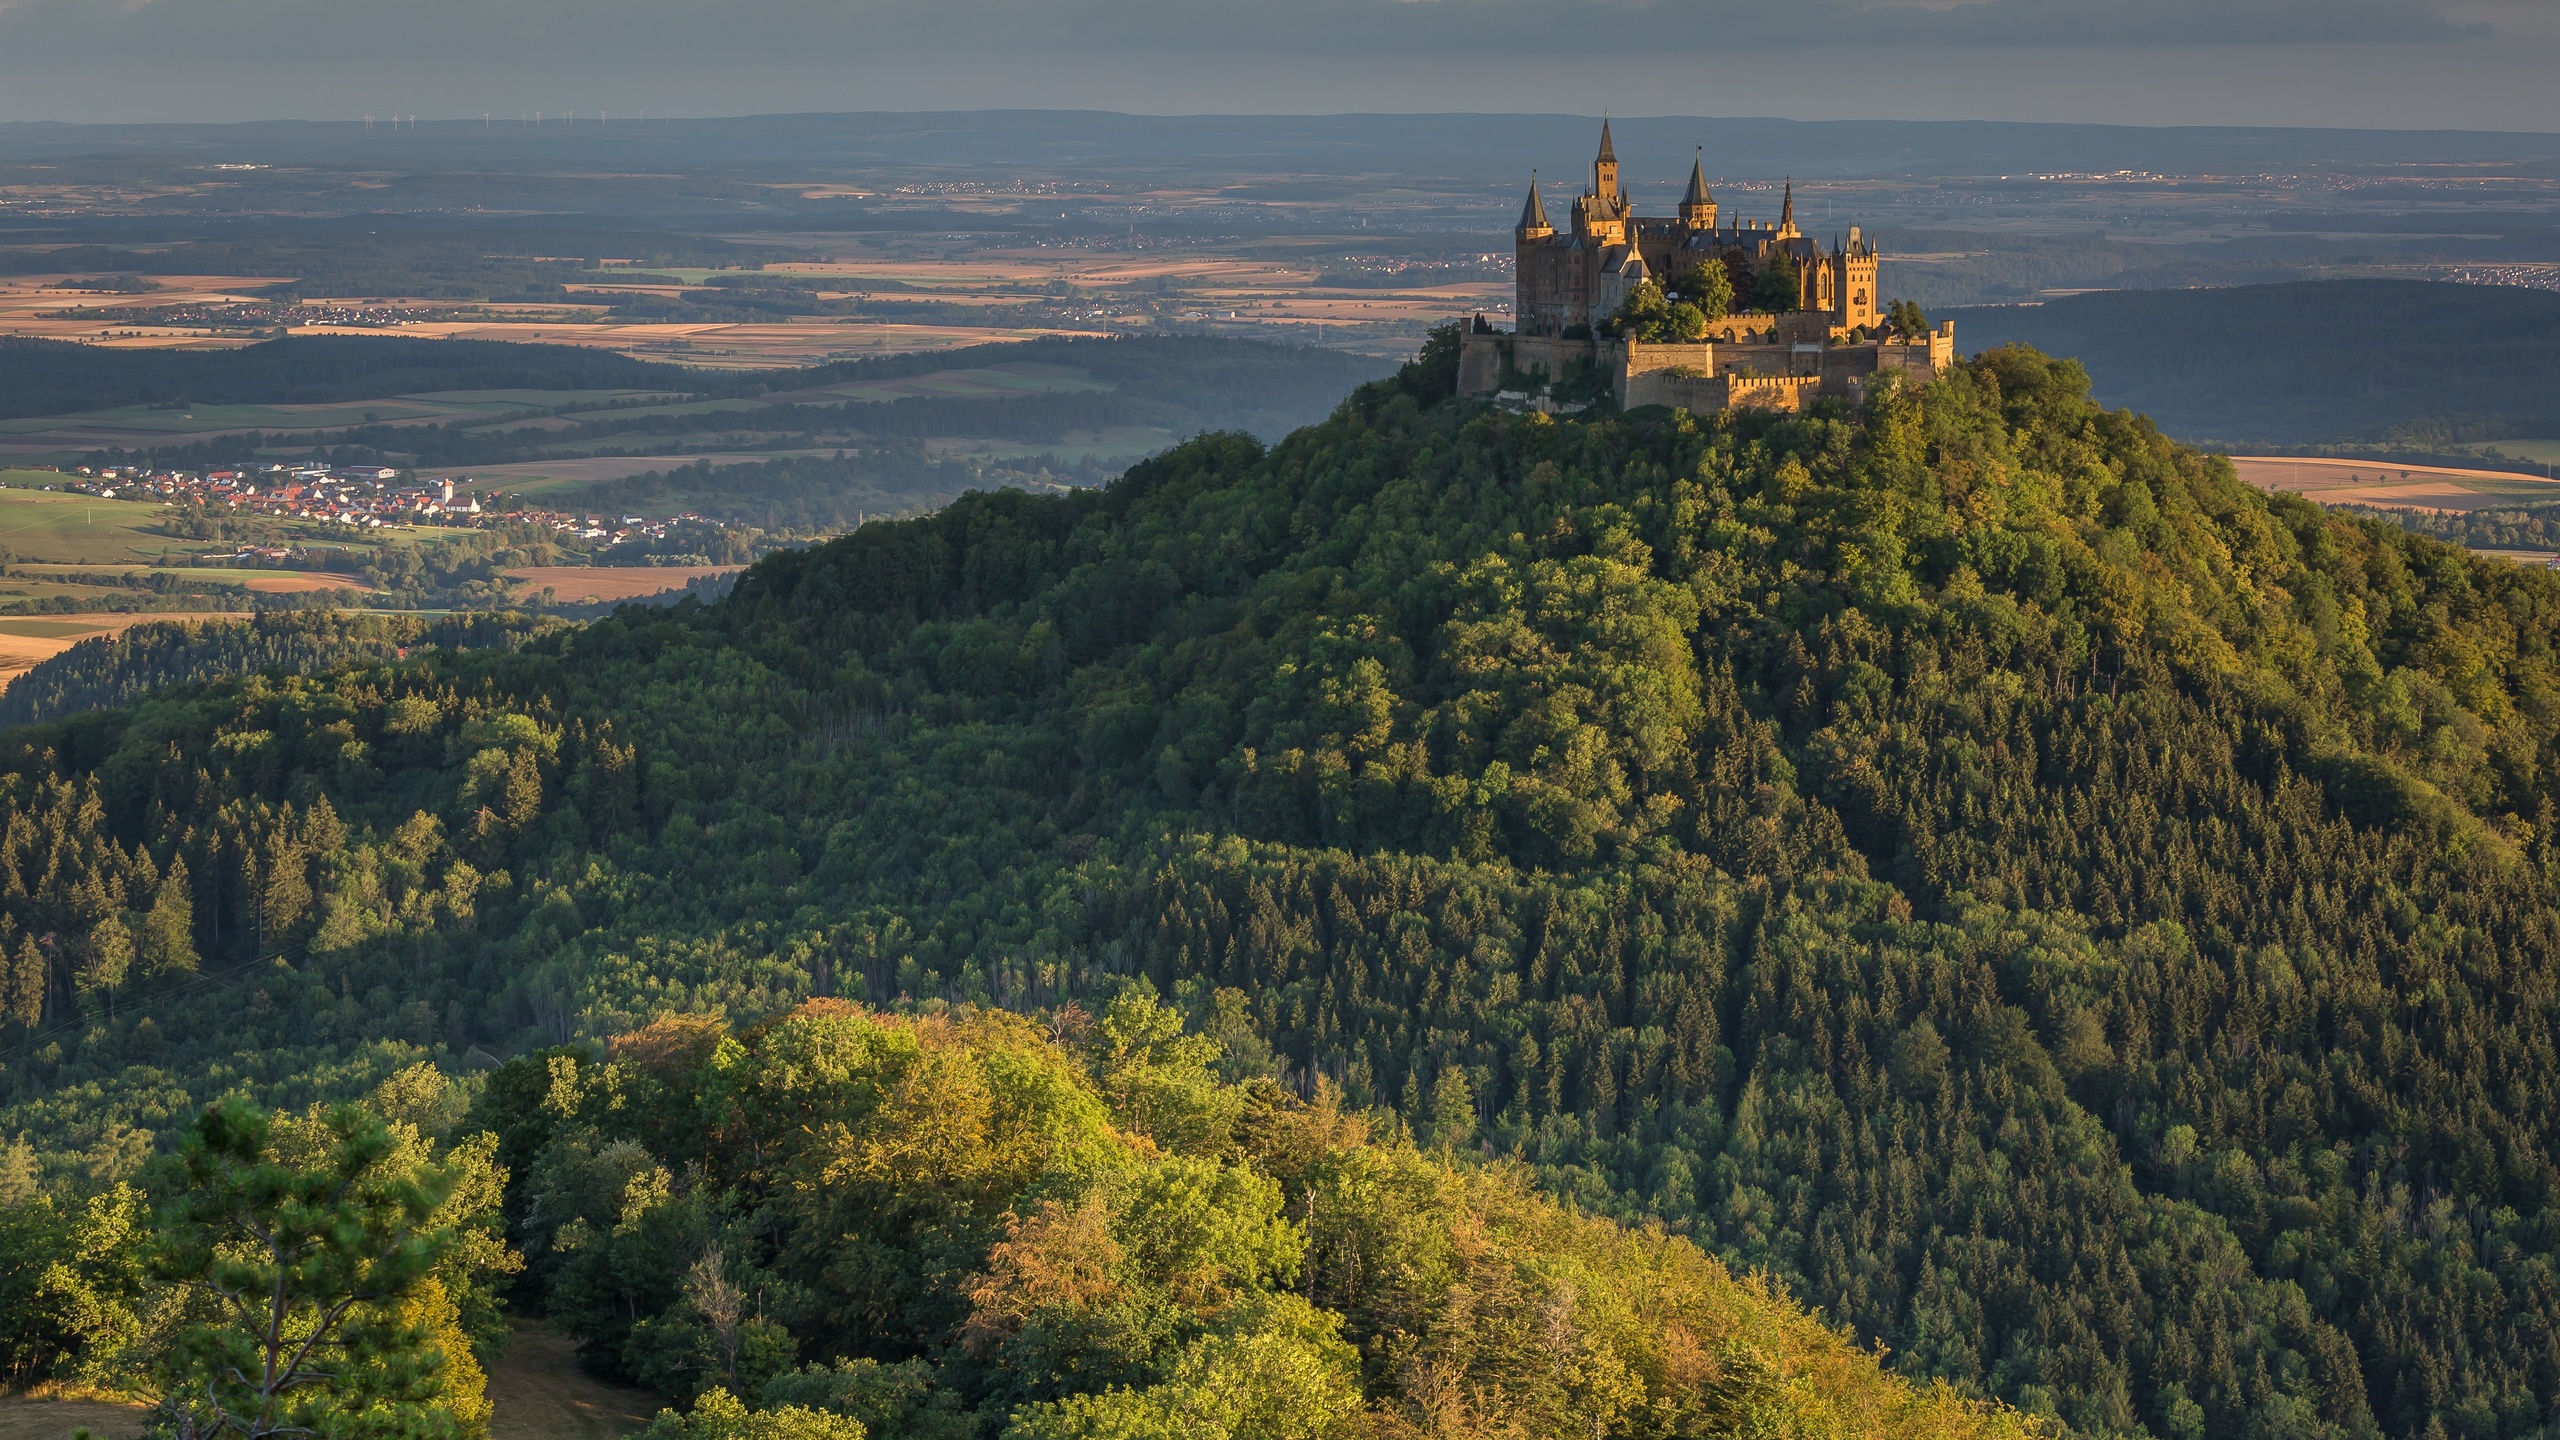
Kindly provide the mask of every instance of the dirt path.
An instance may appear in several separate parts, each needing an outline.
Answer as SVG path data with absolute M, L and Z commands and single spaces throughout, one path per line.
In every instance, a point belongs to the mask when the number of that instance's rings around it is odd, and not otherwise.
M 11 1397 L 0 1400 L 0 1440 L 68 1440 L 76 1431 L 85 1429 L 100 1440 L 127 1440 L 142 1433 L 150 1411 L 140 1405 L 125 1406 L 86 1401 L 70 1401 Z
M 646 1426 L 665 1402 L 650 1392 L 605 1384 L 579 1368 L 572 1342 L 540 1326 L 519 1326 L 507 1353 L 489 1368 L 487 1393 L 493 1405 L 488 1440 L 612 1440 Z M 55 1440 L 54 1435 L 17 1434 L 0 1429 L 0 1440 Z

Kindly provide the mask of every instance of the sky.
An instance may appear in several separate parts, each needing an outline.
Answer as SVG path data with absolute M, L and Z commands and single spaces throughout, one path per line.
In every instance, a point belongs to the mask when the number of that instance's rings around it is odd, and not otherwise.
M 1162 114 L 1593 111 L 1829 119 L 1987 119 L 2560 132 L 2560 0 L 0 0 L 0 120 L 201 121 L 415 114 L 436 118 L 529 114 L 700 115 L 997 107 L 1086 108 Z

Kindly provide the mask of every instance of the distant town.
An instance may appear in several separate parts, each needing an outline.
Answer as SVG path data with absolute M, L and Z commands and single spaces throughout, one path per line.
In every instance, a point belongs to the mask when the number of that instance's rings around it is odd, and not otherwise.
M 420 480 L 397 468 L 380 466 L 320 466 L 265 463 L 201 472 L 128 466 L 80 466 L 65 472 L 62 484 L 36 487 L 122 500 L 157 500 L 273 517 L 339 524 L 358 530 L 405 526 L 479 527 L 494 524 L 534 525 L 603 545 L 664 539 L 681 527 L 717 527 L 720 522 L 692 512 L 661 518 L 571 513 L 520 505 L 500 510 L 495 492 L 488 499 L 462 492 L 470 478 Z M 243 549 L 243 556 L 262 554 L 266 546 Z M 287 552 L 278 548 L 270 558 L 282 558 Z

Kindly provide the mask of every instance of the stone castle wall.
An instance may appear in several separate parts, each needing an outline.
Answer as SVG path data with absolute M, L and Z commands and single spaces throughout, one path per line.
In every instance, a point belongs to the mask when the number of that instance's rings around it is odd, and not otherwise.
M 1665 404 L 1702 412 L 1742 407 L 1799 411 L 1818 395 L 1861 398 L 1871 375 L 1895 371 L 1920 384 L 1944 371 L 1955 359 L 1953 321 L 1947 321 L 1924 340 L 1909 343 L 1888 339 L 1846 345 L 1816 341 L 1663 343 L 1506 334 L 1471 329 L 1461 338 L 1459 393 L 1477 395 L 1532 388 L 1564 377 L 1575 364 L 1599 364 L 1611 375 L 1616 400 L 1622 409 Z
M 1759 376 L 1739 374 L 1704 375 L 1668 370 L 1653 370 L 1625 378 L 1621 406 L 1630 409 L 1656 405 L 1678 408 L 1701 414 L 1740 408 L 1766 409 L 1790 413 L 1800 412 L 1826 389 L 1822 376 Z

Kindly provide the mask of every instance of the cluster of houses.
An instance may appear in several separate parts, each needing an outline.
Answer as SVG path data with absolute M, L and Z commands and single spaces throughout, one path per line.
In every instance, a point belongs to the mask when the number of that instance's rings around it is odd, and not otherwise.
M 199 472 L 131 466 L 81 466 L 67 473 L 62 489 L 101 498 L 202 504 L 279 517 L 338 523 L 359 528 L 432 524 L 470 526 L 500 521 L 543 526 L 567 536 L 606 545 L 665 539 L 676 531 L 722 529 L 721 521 L 693 512 L 662 518 L 581 514 L 526 508 L 499 510 L 456 488 L 470 480 L 404 481 L 404 471 L 383 466 L 320 466 L 267 463 Z M 252 546 L 240 554 L 281 560 L 291 552 Z
M 378 466 L 324 467 L 270 463 L 200 472 L 115 466 L 79 467 L 65 489 L 101 497 L 218 505 L 260 514 L 339 523 L 360 528 L 423 524 L 470 524 L 484 511 L 479 498 L 458 494 L 452 480 L 403 483 L 401 470 Z

